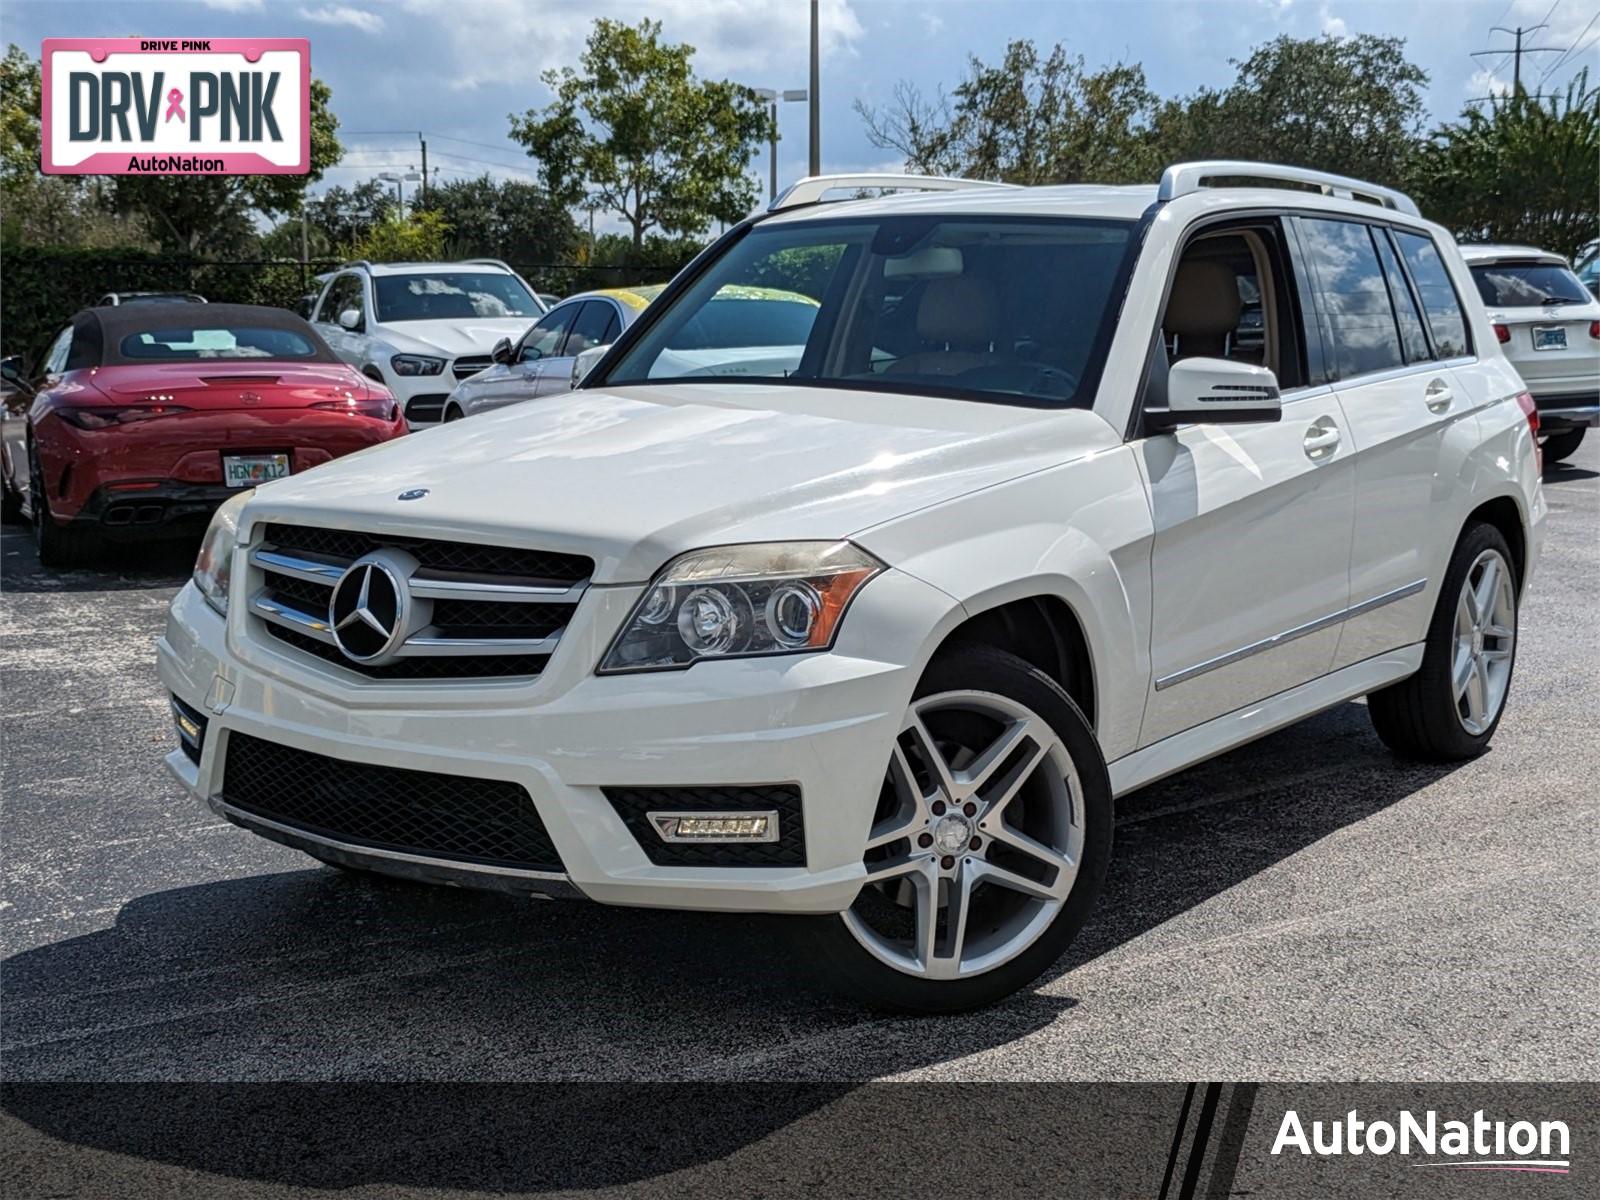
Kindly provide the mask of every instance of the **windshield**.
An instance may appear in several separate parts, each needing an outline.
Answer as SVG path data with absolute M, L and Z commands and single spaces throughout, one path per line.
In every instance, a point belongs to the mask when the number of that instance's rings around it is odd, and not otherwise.
M 169 361 L 208 359 L 310 359 L 320 357 L 319 347 L 309 338 L 290 329 L 211 324 L 203 326 L 185 325 L 164 328 L 127 335 L 120 341 L 120 354 L 127 359 Z
M 1127 275 L 1132 222 L 1033 218 L 899 216 L 758 226 L 733 245 L 655 320 L 606 375 L 607 385 L 699 381 L 780 382 L 945 395 L 1053 407 L 1090 405 Z
M 1490 307 L 1519 307 L 1563 303 L 1588 303 L 1592 297 L 1569 268 L 1560 265 L 1543 263 L 1498 263 L 1490 265 L 1472 266 L 1471 272 L 1484 303 Z
M 447 272 L 375 276 L 374 284 L 378 321 L 387 323 L 413 320 L 536 317 L 544 312 L 536 299 L 517 277 L 503 273 Z

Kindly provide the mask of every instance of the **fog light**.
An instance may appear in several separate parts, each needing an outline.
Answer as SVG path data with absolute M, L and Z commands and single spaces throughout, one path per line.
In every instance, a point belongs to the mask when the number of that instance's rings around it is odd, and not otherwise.
M 707 812 L 695 813 L 649 812 L 647 818 L 665 842 L 723 842 L 768 843 L 778 841 L 779 815 L 776 810 L 761 812 Z

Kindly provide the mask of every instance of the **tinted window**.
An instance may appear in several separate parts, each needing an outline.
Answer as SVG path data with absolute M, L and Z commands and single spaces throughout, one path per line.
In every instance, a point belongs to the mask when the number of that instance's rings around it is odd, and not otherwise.
M 1395 237 L 1402 256 L 1419 293 L 1432 332 L 1434 344 L 1440 358 L 1457 357 L 1471 353 L 1464 317 L 1457 294 L 1432 239 L 1425 235 L 1396 231 Z
M 604 344 L 609 340 L 608 331 L 616 325 L 615 311 L 610 303 L 605 301 L 589 301 L 583 304 L 572 328 L 563 352 L 566 355 L 575 355 L 591 347 Z
M 41 374 L 50 375 L 62 373 L 69 354 L 73 337 L 72 327 L 68 326 L 51 345 L 42 363 Z
M 582 305 L 568 304 L 556 308 L 538 322 L 525 337 L 520 356 L 522 360 L 527 361 L 557 355 L 569 329 Z
M 1497 263 L 1471 266 L 1471 274 L 1485 304 L 1490 307 L 1540 307 L 1571 303 L 1586 304 L 1593 298 L 1570 269 L 1555 264 L 1535 263 Z
M 354 274 L 344 274 L 333 280 L 323 300 L 319 319 L 328 323 L 337 323 L 340 314 L 344 311 L 353 309 L 359 314 L 364 314 L 364 300 L 361 276 Z
M 374 283 L 378 320 L 384 322 L 439 319 L 498 318 L 537 315 L 542 311 L 538 302 L 518 278 L 503 273 L 451 272 L 375 276 Z
M 606 383 L 704 380 L 770 382 L 939 394 L 1055 406 L 1090 405 L 1124 286 L 1131 222 L 1074 219 L 889 216 L 774 223 L 753 228 L 706 268 L 664 313 L 651 308 L 648 329 L 607 376 Z
M 165 360 L 226 359 L 299 359 L 318 357 L 319 351 L 310 339 L 292 330 L 233 325 L 204 325 L 182 324 L 124 336 L 119 345 L 121 356 L 131 359 Z
M 1432 358 L 1419 312 L 1409 286 L 1385 231 L 1374 229 L 1373 234 L 1389 289 L 1407 363 L 1427 360 Z
M 1361 223 L 1318 219 L 1302 219 L 1301 233 L 1311 264 L 1325 341 L 1329 343 L 1335 377 L 1343 379 L 1405 365 L 1396 321 L 1369 227 Z

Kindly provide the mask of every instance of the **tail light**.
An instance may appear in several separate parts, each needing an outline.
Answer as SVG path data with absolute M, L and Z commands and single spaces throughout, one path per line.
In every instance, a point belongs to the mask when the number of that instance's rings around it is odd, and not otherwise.
M 1591 321 L 1589 328 L 1589 336 L 1593 339 L 1600 339 L 1600 320 Z
M 1493 329 L 1498 342 L 1502 344 L 1507 344 L 1511 339 L 1510 331 L 1508 326 L 1500 323 L 1494 323 Z
M 1539 443 L 1539 437 L 1540 421 L 1536 404 L 1531 394 L 1526 391 L 1517 395 L 1516 400 L 1527 420 L 1534 443 L 1536 460 L 1536 468 L 1541 474 L 1543 469 L 1542 448 Z
M 398 416 L 398 409 L 396 403 L 391 397 L 358 398 L 352 397 L 341 400 L 314 402 L 311 407 L 318 410 L 343 413 L 350 415 L 367 417 L 389 422 L 396 420 Z
M 187 407 L 167 404 L 116 409 L 112 408 L 87 408 L 65 407 L 57 410 L 62 419 L 81 429 L 97 430 L 155 419 L 190 411 Z

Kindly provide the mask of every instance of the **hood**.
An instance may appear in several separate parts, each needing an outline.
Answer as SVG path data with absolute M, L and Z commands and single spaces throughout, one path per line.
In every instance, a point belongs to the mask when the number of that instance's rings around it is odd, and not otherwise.
M 741 542 L 842 538 L 926 506 L 1091 452 L 1121 444 L 1104 420 L 1085 410 L 1045 410 L 960 400 L 793 386 L 705 383 L 589 390 L 518 404 L 487 415 L 429 429 L 258 489 L 246 519 L 278 518 L 322 525 L 526 546 L 588 555 L 596 560 L 595 582 L 644 582 L 674 554 L 702 546 Z M 400 501 L 400 492 L 427 488 L 421 499 Z
M 382 326 L 379 336 L 394 347 L 396 352 L 441 355 L 451 358 L 463 355 L 488 355 L 496 343 L 503 338 L 517 339 L 537 321 L 538 313 L 526 316 L 503 318 L 470 318 L 404 321 Z

